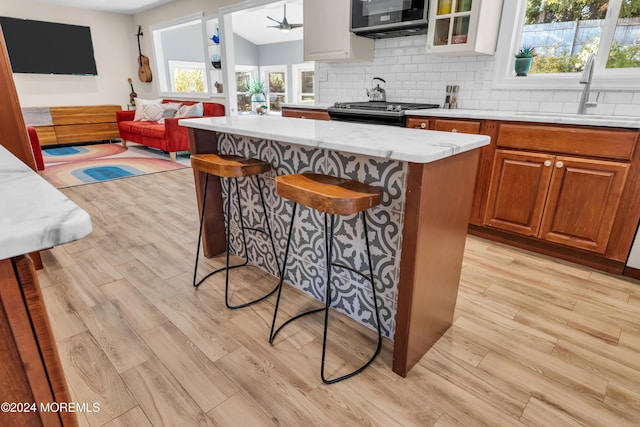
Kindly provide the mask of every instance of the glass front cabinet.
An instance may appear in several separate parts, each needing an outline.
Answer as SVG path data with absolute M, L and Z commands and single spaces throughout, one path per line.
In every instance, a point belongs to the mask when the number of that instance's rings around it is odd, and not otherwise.
M 217 16 L 213 15 L 205 17 L 206 45 L 206 62 L 208 73 L 208 77 L 211 87 L 212 97 L 224 97 L 224 91 L 222 61 L 222 56 L 220 34 Z
M 431 0 L 429 15 L 430 15 L 427 40 L 427 52 L 441 54 L 484 54 L 493 55 L 495 51 L 502 8 L 502 0 Z

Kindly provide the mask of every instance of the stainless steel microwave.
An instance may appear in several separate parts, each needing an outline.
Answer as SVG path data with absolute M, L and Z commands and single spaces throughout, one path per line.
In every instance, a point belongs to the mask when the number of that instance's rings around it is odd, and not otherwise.
M 372 38 L 383 38 L 423 34 L 427 33 L 428 8 L 429 0 L 351 0 L 351 25 L 350 30 L 355 34 Z

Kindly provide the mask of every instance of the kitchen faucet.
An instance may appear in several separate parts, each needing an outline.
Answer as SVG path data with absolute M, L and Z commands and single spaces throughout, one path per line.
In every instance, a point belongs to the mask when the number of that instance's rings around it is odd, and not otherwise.
M 589 97 L 591 84 L 593 76 L 594 68 L 595 56 L 594 54 L 590 54 L 586 61 L 582 75 L 579 83 L 585 85 L 582 93 L 579 105 L 577 114 L 586 114 L 586 107 L 593 107 L 597 106 L 597 100 L 599 96 L 599 92 L 596 101 L 589 101 Z

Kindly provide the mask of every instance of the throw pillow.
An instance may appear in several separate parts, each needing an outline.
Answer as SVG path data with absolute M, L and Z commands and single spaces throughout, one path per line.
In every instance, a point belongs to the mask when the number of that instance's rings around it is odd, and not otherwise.
M 193 104 L 194 109 L 193 110 L 191 114 L 194 116 L 202 117 L 204 114 L 204 108 L 202 102 L 198 102 L 200 103 Z
M 163 116 L 164 110 L 162 104 L 146 104 L 143 108 L 143 117 L 140 121 L 156 121 L 160 120 Z
M 141 121 L 144 117 L 144 105 L 153 104 L 159 104 L 163 101 L 160 99 L 152 100 L 137 98 L 135 98 L 135 102 L 136 108 L 135 112 L 134 121 Z
M 182 105 L 179 109 L 175 117 L 180 118 L 186 117 L 193 116 L 193 112 L 195 105 L 196 104 L 192 105 Z
M 165 104 L 161 104 L 163 108 L 163 111 L 162 118 L 171 118 L 175 117 L 181 105 L 180 103 L 163 103 Z

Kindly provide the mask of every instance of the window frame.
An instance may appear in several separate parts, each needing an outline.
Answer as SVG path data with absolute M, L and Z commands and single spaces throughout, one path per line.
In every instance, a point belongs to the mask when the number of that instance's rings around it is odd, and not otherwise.
M 276 95 L 284 95 L 284 103 L 288 103 L 290 98 L 289 88 L 289 77 L 288 68 L 286 64 L 278 65 L 260 66 L 260 75 L 263 82 L 265 82 L 265 89 L 266 102 L 270 107 L 270 97 L 272 94 Z M 278 92 L 271 92 L 269 89 L 269 83 L 268 74 L 272 72 L 283 73 L 284 75 L 284 87 L 285 91 L 284 93 Z M 268 112 L 271 114 L 281 114 L 281 111 L 272 111 L 269 106 Z
M 314 101 L 317 100 L 317 84 L 315 67 L 315 63 L 311 61 L 300 63 L 292 64 L 292 102 L 303 104 L 311 102 L 305 102 L 301 99 L 303 95 L 313 95 Z M 308 72 L 313 70 L 314 74 L 313 83 L 314 93 L 308 93 L 302 92 L 298 89 L 301 88 L 301 72 Z
M 260 70 L 258 66 L 242 65 L 236 65 L 234 70 L 234 78 L 237 72 L 238 73 L 249 73 L 252 79 L 256 79 L 260 77 Z M 250 91 L 244 92 L 239 92 L 236 87 L 235 93 L 236 92 L 235 98 L 237 103 L 238 95 L 251 95 Z M 250 114 L 250 111 L 239 111 L 239 107 L 236 105 L 238 115 L 239 114 Z M 237 84 L 237 80 L 235 77 L 234 80 L 234 85 Z
M 203 63 L 192 61 L 168 60 L 169 76 L 171 87 L 171 93 L 183 94 L 204 93 L 208 90 L 207 68 L 205 63 Z M 205 92 L 179 92 L 176 88 L 175 71 L 177 68 L 192 69 L 202 71 L 203 80 L 203 84 Z
M 516 77 L 513 72 L 514 56 L 519 49 L 524 25 L 524 18 L 528 0 L 511 0 L 504 3 L 496 52 L 492 88 L 497 89 L 530 89 L 535 90 L 554 89 L 583 90 L 583 85 L 578 84 L 582 73 L 530 74 L 526 77 Z M 612 69 L 605 69 L 617 23 L 611 17 L 613 13 L 618 17 L 623 0 L 610 0 L 605 23 L 601 36 L 601 40 L 596 57 L 592 86 L 592 90 L 640 90 L 640 68 Z

